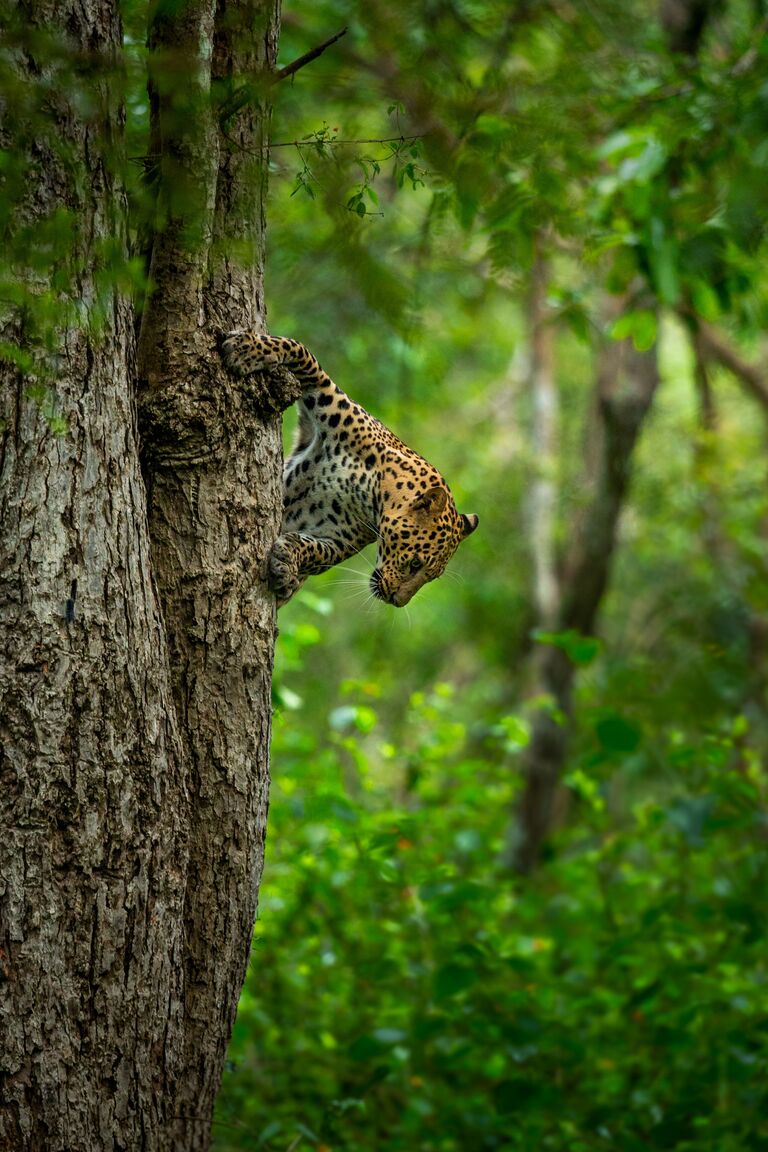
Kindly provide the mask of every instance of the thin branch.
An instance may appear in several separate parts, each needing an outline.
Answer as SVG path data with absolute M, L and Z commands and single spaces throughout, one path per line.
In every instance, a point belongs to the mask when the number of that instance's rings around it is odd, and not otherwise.
M 335 43 L 347 33 L 348 28 L 344 27 L 341 31 L 321 44 L 307 52 L 288 65 L 277 71 L 271 82 L 276 83 L 292 76 L 299 70 L 320 56 L 329 47 Z
M 739 380 L 764 409 L 768 410 L 768 373 L 743 359 L 723 338 L 713 327 L 699 321 L 697 332 L 701 348 L 707 357 L 717 362 Z
M 246 81 L 222 106 L 219 113 L 219 120 L 222 125 L 247 104 L 255 100 L 260 92 L 289 77 L 321 55 L 329 47 L 345 35 L 348 30 L 345 26 L 340 32 L 301 56 L 291 63 L 273 73 L 258 77 L 256 81 Z
M 291 147 L 302 148 L 319 144 L 323 146 L 375 144 L 397 143 L 403 145 L 423 138 L 425 134 L 415 134 L 406 136 L 401 135 L 385 138 L 346 139 L 332 138 L 317 138 L 311 137 L 304 139 L 269 143 L 269 150 L 276 148 Z
M 326 147 L 341 145 L 354 146 L 368 144 L 397 144 L 402 146 L 424 138 L 424 134 L 403 135 L 384 138 L 350 139 L 320 138 L 313 137 L 265 144 L 259 149 L 247 148 L 223 130 L 223 136 L 237 151 L 246 152 L 252 155 L 267 156 L 274 148 L 295 148 L 301 152 L 301 148 L 314 147 L 319 144 Z M 139 156 L 128 158 L 133 162 L 144 163 L 146 158 Z M 396 155 L 396 149 L 390 155 Z

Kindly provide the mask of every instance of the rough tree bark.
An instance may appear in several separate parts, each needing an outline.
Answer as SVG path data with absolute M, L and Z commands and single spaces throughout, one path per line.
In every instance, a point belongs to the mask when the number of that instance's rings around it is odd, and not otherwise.
M 104 251 L 127 253 L 125 194 L 119 176 L 124 119 L 119 92 L 122 29 L 113 0 L 38 0 L 15 11 L 13 64 L 20 93 L 47 89 L 32 139 L 26 136 L 27 191 L 17 208 L 17 223 L 40 226 L 64 207 L 75 222 L 69 281 L 57 270 L 57 347 L 39 345 L 25 310 L 7 308 L 0 316 L 3 341 L 32 352 L 35 371 L 0 361 L 0 1147 L 8 1150 L 203 1149 L 249 950 L 262 860 L 267 797 L 274 603 L 260 579 L 264 555 L 277 530 L 281 502 L 279 421 L 263 395 L 235 390 L 219 368 L 212 328 L 262 324 L 264 108 L 244 107 L 221 126 L 213 104 L 243 70 L 257 75 L 274 65 L 278 17 L 274 3 L 157 5 L 151 33 L 153 133 L 159 229 L 152 251 L 153 292 L 145 308 L 138 360 L 131 303 L 114 283 L 105 291 Z M 2 109 L 3 145 L 25 138 L 25 98 Z M 144 474 L 140 469 L 135 397 L 140 379 Z M 48 61 L 42 28 L 66 29 Z M 68 59 L 74 86 L 56 85 L 56 60 Z M 47 290 L 52 273 L 36 271 L 33 289 Z M 227 258 L 224 241 L 235 235 L 238 261 Z

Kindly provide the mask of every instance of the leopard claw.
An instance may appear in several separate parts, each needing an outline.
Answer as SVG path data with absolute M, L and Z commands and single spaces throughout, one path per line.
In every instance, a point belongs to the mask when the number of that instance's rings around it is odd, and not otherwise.
M 298 573 L 296 557 L 283 540 L 279 539 L 274 544 L 268 560 L 268 584 L 276 596 L 279 607 L 291 599 L 301 586 L 303 582 Z

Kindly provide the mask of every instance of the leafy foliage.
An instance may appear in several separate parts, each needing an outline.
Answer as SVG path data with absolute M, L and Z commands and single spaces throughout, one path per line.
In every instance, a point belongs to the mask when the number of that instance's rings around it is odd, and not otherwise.
M 321 732 L 310 733 L 291 716 L 277 723 L 270 851 L 250 972 L 230 1052 L 232 1064 L 220 1103 L 216 1148 L 305 1146 L 403 1150 L 627 1148 L 750 1149 L 766 1147 L 766 963 L 762 942 L 767 925 L 765 782 L 756 760 L 734 767 L 743 730 L 687 738 L 672 730 L 656 735 L 659 789 L 655 799 L 638 789 L 648 736 L 624 716 L 606 712 L 596 719 L 568 776 L 575 812 L 547 866 L 529 883 L 513 884 L 502 862 L 508 806 L 517 783 L 513 765 L 525 738 L 525 721 L 510 715 L 481 732 L 456 719 L 456 694 L 446 684 L 412 696 L 397 751 L 378 724 L 376 685 L 349 683 Z

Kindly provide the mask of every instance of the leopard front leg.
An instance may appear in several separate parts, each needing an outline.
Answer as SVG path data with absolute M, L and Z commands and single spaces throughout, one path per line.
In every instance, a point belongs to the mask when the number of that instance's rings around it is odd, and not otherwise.
M 319 391 L 325 391 L 334 395 L 341 392 L 320 365 L 312 353 L 303 345 L 294 339 L 250 332 L 232 332 L 221 340 L 220 351 L 225 367 L 233 376 L 246 377 L 257 372 L 266 372 L 281 366 L 289 370 L 300 384 L 303 394 Z
M 268 583 L 276 595 L 279 608 L 288 601 L 303 584 L 307 576 L 321 573 L 344 560 L 354 553 L 349 547 L 328 538 L 319 538 L 300 533 L 288 532 L 277 538 L 270 554 L 268 564 Z
M 230 333 L 221 341 L 220 350 L 225 367 L 235 376 L 246 376 L 252 373 L 266 370 L 285 363 L 291 350 L 283 347 L 283 343 L 280 339 L 257 333 L 239 331 Z

